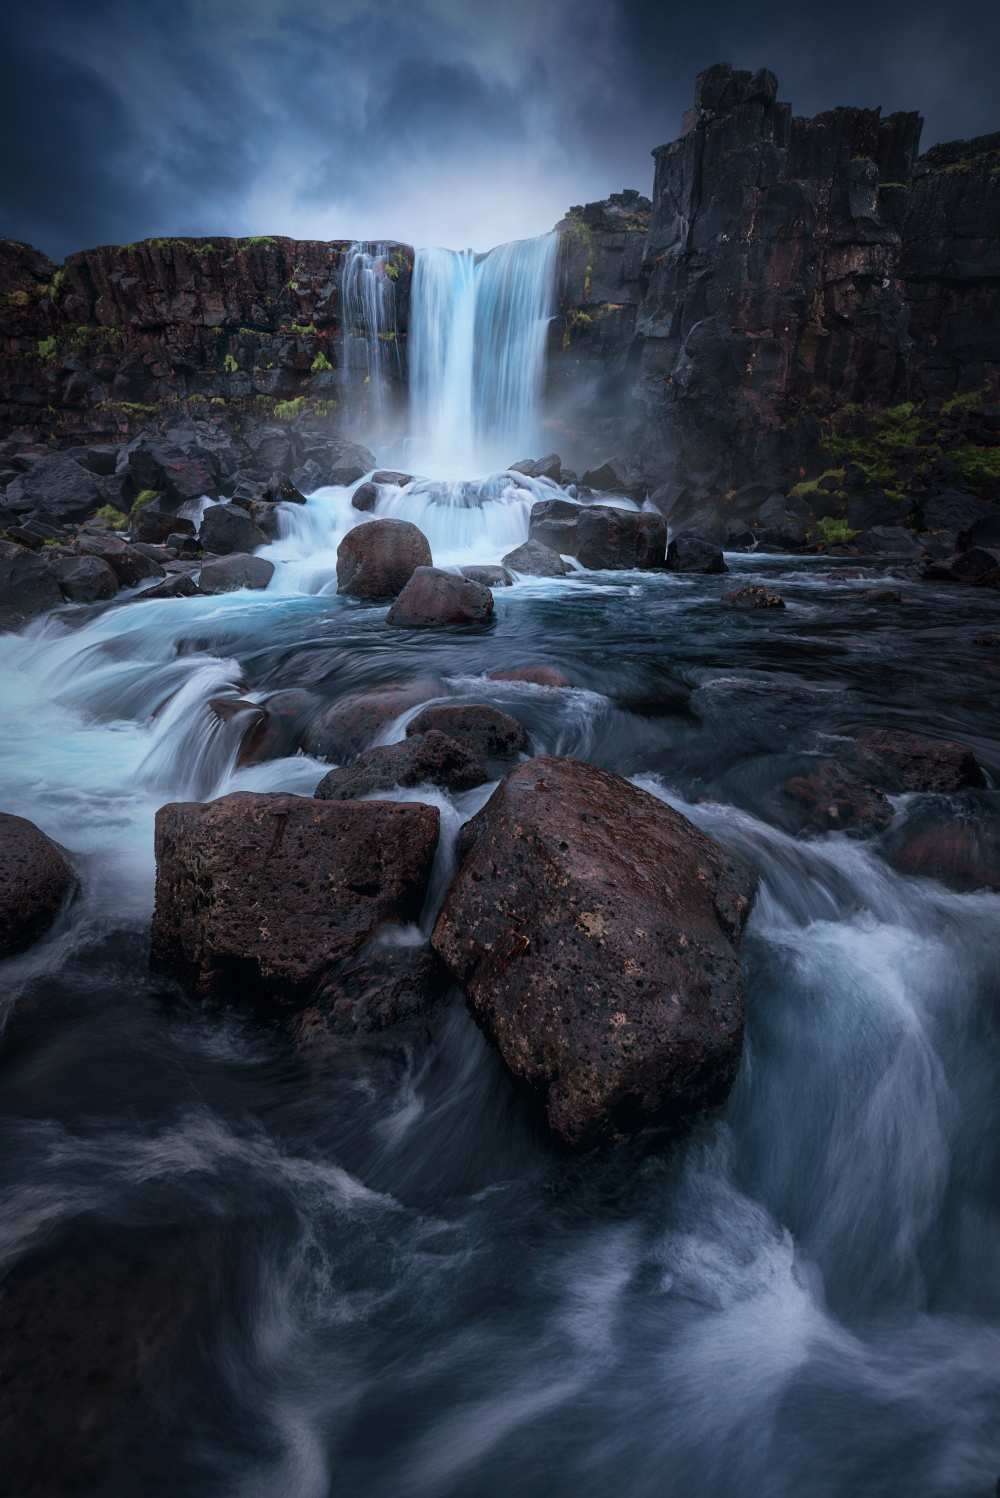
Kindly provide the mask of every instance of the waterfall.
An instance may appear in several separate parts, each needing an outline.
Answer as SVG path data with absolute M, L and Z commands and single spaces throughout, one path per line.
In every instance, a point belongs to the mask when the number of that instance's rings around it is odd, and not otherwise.
M 538 411 L 548 324 L 552 312 L 556 235 L 552 234 L 500 246 L 481 257 L 470 252 L 435 249 L 417 251 L 411 294 L 410 379 L 413 443 L 418 463 L 439 477 L 456 477 L 503 467 L 520 458 L 534 454 L 539 444 Z
M 398 272 L 392 258 L 392 247 L 385 243 L 354 242 L 346 252 L 342 278 L 342 325 L 344 378 L 350 380 L 353 371 L 363 371 L 368 394 L 367 417 L 377 426 L 385 412 L 390 381 L 401 377 L 400 351 L 397 335 L 395 276 Z

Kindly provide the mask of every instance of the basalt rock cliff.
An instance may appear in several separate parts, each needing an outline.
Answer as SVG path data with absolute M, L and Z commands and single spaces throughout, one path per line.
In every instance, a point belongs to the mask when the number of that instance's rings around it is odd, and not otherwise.
M 1000 133 L 919 152 L 920 115 L 844 107 L 804 120 L 779 100 L 776 76 L 717 65 L 700 74 L 680 139 L 657 149 L 651 199 L 632 189 L 572 210 L 558 225 L 557 313 L 551 324 L 546 376 L 553 441 L 579 467 L 614 456 L 631 493 L 651 495 L 675 528 L 713 525 L 723 538 L 781 498 L 782 523 L 805 539 L 832 541 L 866 527 L 921 523 L 927 502 L 942 492 L 1000 500 Z M 80 252 L 58 267 L 27 244 L 0 240 L 0 436 L 55 446 L 126 439 L 140 429 L 203 418 L 244 434 L 259 422 L 324 422 L 330 431 L 371 432 L 377 404 L 404 399 L 413 249 L 401 244 L 375 247 L 375 274 L 393 309 L 372 381 L 371 330 L 355 329 L 344 283 L 349 244 L 265 239 L 168 239 Z
M 1000 133 L 919 152 L 921 117 L 909 112 L 882 117 L 878 108 L 840 108 L 809 119 L 794 117 L 770 71 L 743 72 L 718 64 L 701 74 L 679 139 L 656 150 L 652 201 L 629 194 L 573 210 L 561 225 L 560 312 L 551 347 L 552 386 L 563 393 L 575 380 L 591 405 L 587 422 L 617 436 L 672 518 L 753 508 L 775 487 L 817 493 L 846 519 L 849 499 L 868 496 L 870 514 L 887 524 L 894 501 L 950 483 L 986 498 L 1000 498 Z
M 297 241 L 280 236 L 246 239 L 152 239 L 125 246 L 107 246 L 71 255 L 60 268 L 32 247 L 12 240 L 0 240 L 0 435 L 22 430 L 37 438 L 80 442 L 124 435 L 153 422 L 188 416 L 251 419 L 325 417 L 338 427 L 346 414 L 353 426 L 364 429 L 374 397 L 406 389 L 405 349 L 413 250 L 404 245 L 373 246 L 377 275 L 391 282 L 395 326 L 383 330 L 382 383 L 377 391 L 368 377 L 370 361 L 363 330 L 351 328 L 342 286 L 350 242 Z

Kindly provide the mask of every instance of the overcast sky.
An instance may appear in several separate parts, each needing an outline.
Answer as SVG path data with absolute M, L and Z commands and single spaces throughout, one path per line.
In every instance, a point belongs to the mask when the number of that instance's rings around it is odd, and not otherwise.
M 479 248 L 549 229 L 570 206 L 630 185 L 649 192 L 652 148 L 676 136 L 696 71 L 716 61 L 774 69 L 797 114 L 849 103 L 924 112 L 924 145 L 1000 128 L 1000 3 L 970 0 L 959 7 L 899 0 L 778 3 L 720 0 L 667 4 L 620 0 L 267 0 L 6 0 L 0 25 L 2 44 L 0 234 L 30 241 L 58 259 L 73 249 L 158 235 L 279 233 L 314 238 L 387 238 Z

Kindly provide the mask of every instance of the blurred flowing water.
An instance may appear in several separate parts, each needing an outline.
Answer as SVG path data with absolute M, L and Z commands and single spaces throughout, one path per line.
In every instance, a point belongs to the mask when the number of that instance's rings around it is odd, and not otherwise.
M 1000 726 L 988 709 L 997 670 L 971 641 L 998 600 L 899 579 L 901 608 L 870 604 L 867 583 L 830 559 L 731 557 L 732 578 L 588 572 L 496 590 L 496 624 L 482 632 L 391 630 L 384 608 L 335 595 L 336 542 L 361 516 L 340 489 L 283 510 L 274 581 L 266 592 L 65 610 L 0 643 L 0 806 L 32 818 L 78 856 L 84 891 L 44 942 L 4 967 L 0 1262 L 7 1268 L 98 1223 L 131 1243 L 210 1224 L 219 1283 L 161 1406 L 161 1425 L 115 1493 L 463 1498 L 758 1494 L 773 1498 L 990 1494 L 997 1474 L 1000 1338 L 997 1003 L 1000 897 L 898 876 L 874 847 L 836 835 L 805 843 L 782 829 L 773 790 L 794 763 L 868 723 L 967 739 L 997 782 Z M 324 699 L 416 675 L 439 677 L 442 695 L 497 704 L 523 719 L 536 752 L 579 755 L 637 781 L 757 865 L 763 886 L 744 944 L 749 1029 L 740 1080 L 726 1109 L 676 1140 L 652 1134 L 601 1158 L 567 1159 L 554 1150 L 456 997 L 422 1024 L 317 1058 L 241 1015 L 177 1008 L 146 973 L 155 807 L 243 788 L 310 793 L 327 766 L 303 756 L 236 770 L 240 725 L 209 710 L 210 699 L 260 699 L 280 686 L 304 685 Z M 383 486 L 376 513 L 415 519 L 442 563 L 495 560 L 527 534 L 528 511 L 547 486 L 499 472 L 487 480 Z M 777 584 L 789 604 L 782 614 L 738 614 L 718 601 L 733 581 Z M 486 671 L 535 661 L 563 669 L 570 691 L 486 681 Z M 444 812 L 440 897 L 456 830 L 490 788 L 454 798 L 432 793 Z M 984 791 L 979 810 L 996 816 L 996 793 Z

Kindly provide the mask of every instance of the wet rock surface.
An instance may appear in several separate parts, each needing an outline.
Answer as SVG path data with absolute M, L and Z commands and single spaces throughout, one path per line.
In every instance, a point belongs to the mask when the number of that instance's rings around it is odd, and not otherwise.
M 487 778 L 484 756 L 477 756 L 475 744 L 450 736 L 448 732 L 429 727 L 402 742 L 370 748 L 346 765 L 330 771 L 317 786 L 315 794 L 320 799 L 341 800 L 354 799 L 398 786 L 408 788 L 424 784 L 435 785 L 454 792 L 461 792 L 483 784 Z
M 540 1094 L 549 1126 L 564 1143 L 577 1147 L 619 1137 L 663 1116 L 676 1120 L 723 1101 L 734 1079 L 741 1048 L 743 1009 L 737 945 L 752 902 L 755 879 L 676 812 L 626 782 L 578 761 L 540 757 L 514 769 L 462 833 L 459 869 L 433 933 L 434 946 L 463 986 L 472 1013 L 493 1041 L 513 1075 Z
M 443 682 L 435 678 L 424 677 L 408 682 L 390 682 L 371 690 L 347 694 L 315 717 L 306 730 L 302 745 L 305 751 L 320 758 L 341 761 L 351 758 L 369 746 L 375 738 L 405 711 L 441 694 L 445 690 Z
M 406 520 L 376 519 L 360 525 L 349 531 L 340 544 L 337 555 L 337 584 L 339 592 L 366 599 L 397 598 L 418 568 L 430 568 L 432 563 L 430 546 L 419 528 Z
M 408 628 L 426 628 L 440 626 L 486 625 L 493 618 L 494 602 L 490 589 L 466 577 L 430 566 L 419 566 L 413 573 L 403 590 L 390 608 L 387 620 L 388 624 Z
M 731 592 L 723 594 L 722 602 L 732 608 L 758 610 L 785 609 L 784 601 L 779 594 L 761 585 L 748 585 Z
M 235 792 L 212 803 L 171 803 L 158 811 L 156 826 L 157 883 L 151 958 L 159 970 L 174 973 L 199 996 L 267 1007 L 304 1007 L 338 990 L 340 962 L 354 958 L 383 923 L 414 921 L 423 903 L 438 836 L 438 810 L 421 804 L 333 801 L 287 795 Z
M 508 761 L 529 749 L 529 737 L 522 724 L 510 714 L 489 705 L 472 703 L 433 704 L 421 710 L 407 725 L 407 736 L 411 738 L 435 730 L 455 740 L 464 746 L 478 759 L 487 763 Z
M 28 820 L 0 811 L 0 958 L 7 957 L 26 949 L 49 929 L 72 891 L 77 879 L 63 849 Z
M 558 552 L 536 540 L 529 540 L 505 555 L 502 561 L 502 566 L 512 572 L 530 576 L 555 577 L 565 576 L 570 570 Z
M 683 535 L 671 540 L 667 549 L 666 565 L 669 570 L 676 572 L 713 574 L 726 572 L 728 570 L 721 551 L 716 544 L 703 538 L 692 535 Z

